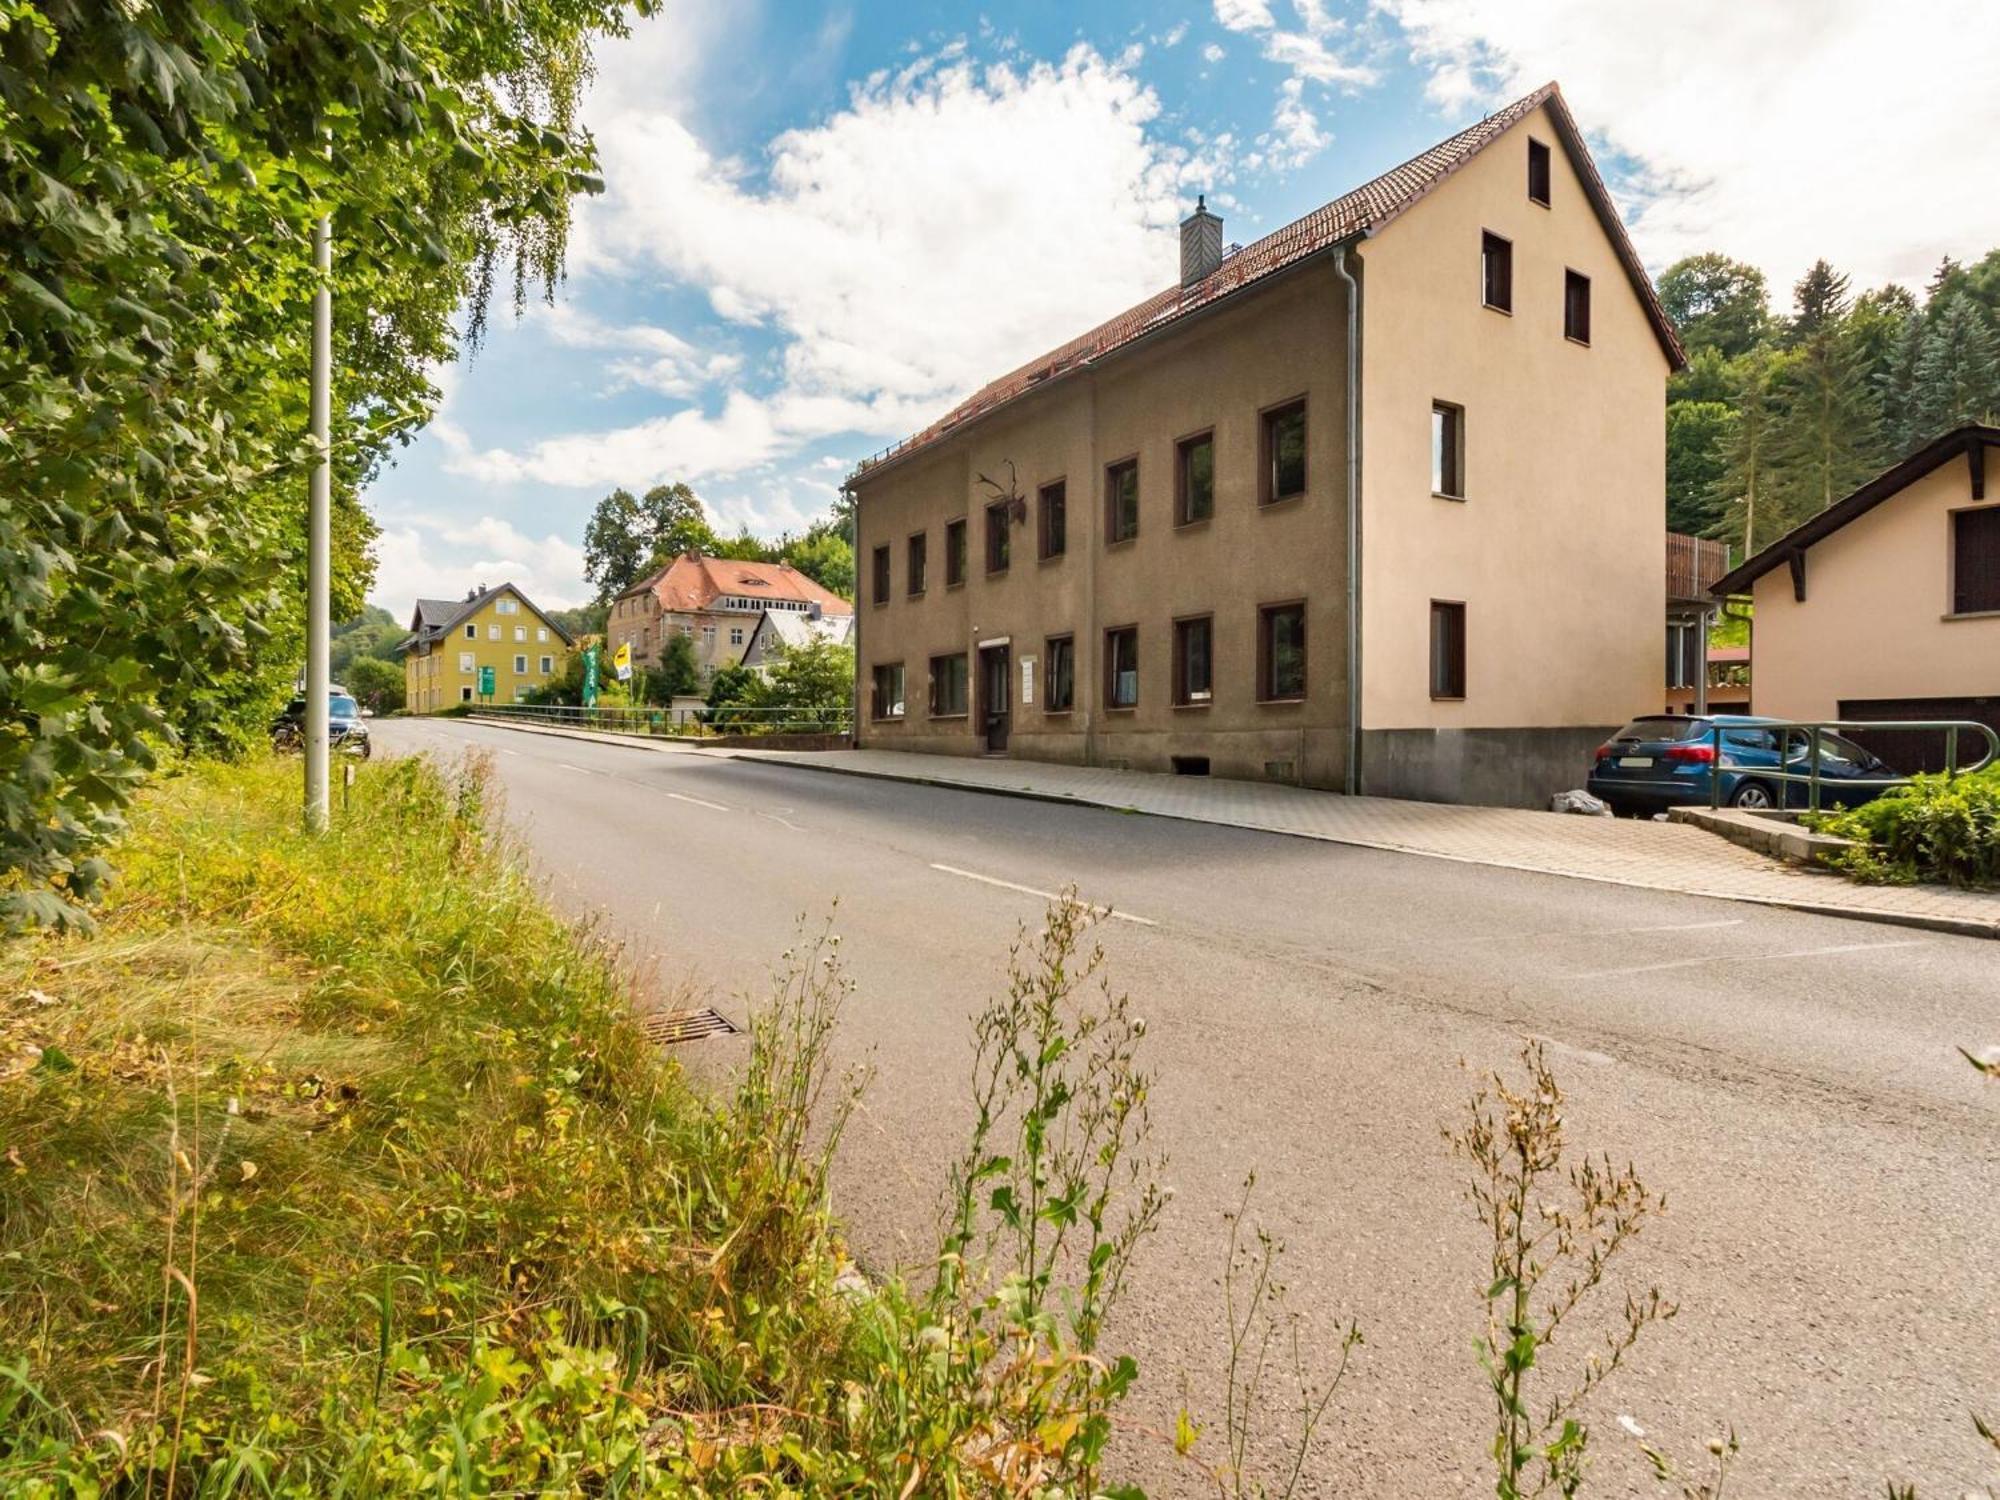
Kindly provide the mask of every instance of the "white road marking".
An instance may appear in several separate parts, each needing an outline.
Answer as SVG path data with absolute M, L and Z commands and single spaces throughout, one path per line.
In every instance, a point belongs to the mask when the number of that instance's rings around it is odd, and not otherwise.
M 672 799 L 688 803 L 712 810 L 726 812 L 730 809 L 724 805 L 679 793 L 669 791 L 664 794 Z
M 777 814 L 759 811 L 757 815 L 770 821 L 780 824 L 793 831 L 806 832 L 804 828 L 788 819 Z
M 596 775 L 600 773 L 590 769 L 563 762 L 554 763 L 560 768 L 567 769 L 581 774 Z
M 1841 945 L 1760 955 L 1721 954 L 1646 965 L 1569 974 L 1563 977 L 1579 979 L 1606 978 L 1678 969 L 1720 963 L 1742 963 L 1779 961 L 1923 946 L 1923 941 Z
M 1703 922 L 1629 928 L 1605 935 L 1619 935 L 1675 932 L 1705 930 L 1742 925 L 1745 919 L 1725 919 Z
M 996 887 L 1034 896 L 1045 901 L 1061 900 L 1059 894 L 940 863 L 931 863 L 932 869 Z M 1087 909 L 1094 915 L 1105 916 L 1139 925 L 1158 926 L 1156 921 L 1126 912 L 1104 907 L 1091 906 Z

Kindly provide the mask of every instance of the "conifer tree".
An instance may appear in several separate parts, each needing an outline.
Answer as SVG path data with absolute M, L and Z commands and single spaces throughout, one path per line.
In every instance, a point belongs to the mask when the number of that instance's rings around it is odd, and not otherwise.
M 1852 340 L 1838 324 L 1829 325 L 1795 352 L 1779 386 L 1781 410 L 1773 426 L 1771 453 L 1775 481 L 1770 488 L 1770 521 L 1779 529 L 1788 529 L 1827 508 L 1882 467 L 1880 403 Z
M 1718 517 L 1711 534 L 1734 538 L 1740 536 L 1746 558 L 1777 533 L 1766 516 L 1771 475 L 1772 436 L 1777 414 L 1773 391 L 1784 360 L 1759 349 L 1733 363 L 1738 378 L 1733 399 L 1733 416 L 1720 449 L 1722 470 L 1713 488 L 1713 510 Z
M 1789 342 L 1795 346 L 1804 344 L 1842 323 L 1849 310 L 1849 276 L 1835 271 L 1828 261 L 1821 257 L 1794 286 L 1795 315 L 1788 331 Z
M 1957 292 L 1946 295 L 1926 330 L 1915 362 L 1912 407 L 1920 429 L 1914 441 L 1923 442 L 1967 422 L 1991 422 L 2000 411 L 2000 346 L 1985 315 L 1968 294 Z
M 1893 459 L 1908 453 L 1923 442 L 1924 420 L 1918 402 L 1917 371 L 1929 328 L 1925 314 L 1913 310 L 1905 319 L 1888 351 L 1885 368 L 1877 383 L 1883 411 L 1883 439 L 1886 458 Z

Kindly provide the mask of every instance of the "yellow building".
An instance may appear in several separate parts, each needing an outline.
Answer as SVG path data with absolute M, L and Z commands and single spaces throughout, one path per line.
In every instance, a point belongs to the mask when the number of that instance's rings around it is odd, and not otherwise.
M 463 600 L 418 599 L 410 623 L 410 634 L 400 645 L 405 664 L 406 708 L 413 713 L 435 712 L 459 703 L 521 701 L 535 688 L 548 686 L 562 677 L 574 642 L 567 632 L 548 618 L 511 583 L 470 591 Z

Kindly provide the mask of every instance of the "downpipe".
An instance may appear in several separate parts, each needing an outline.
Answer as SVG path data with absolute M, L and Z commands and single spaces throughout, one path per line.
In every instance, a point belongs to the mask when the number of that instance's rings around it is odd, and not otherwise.
M 1360 371 L 1358 358 L 1359 286 L 1347 267 L 1347 247 L 1343 244 L 1334 249 L 1334 269 L 1346 287 L 1345 393 L 1346 427 L 1345 431 L 1347 560 L 1345 633 L 1346 639 L 1348 746 L 1343 790 L 1350 796 L 1359 795 L 1362 736 L 1361 714 L 1360 589 L 1360 481 L 1358 416 Z

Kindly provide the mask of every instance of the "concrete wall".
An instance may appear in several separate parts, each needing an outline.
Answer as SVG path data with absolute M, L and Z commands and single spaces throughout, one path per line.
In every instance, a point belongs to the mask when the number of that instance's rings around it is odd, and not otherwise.
M 1783 566 L 1764 575 L 1753 587 L 1753 708 L 1760 714 L 1796 719 L 1834 718 L 1840 701 L 2000 695 L 2000 615 L 1952 616 L 1951 512 L 1974 507 L 1968 465 L 1960 455 L 1810 547 L 1806 554 L 1806 600 L 1795 602 L 1790 571 Z M 2000 485 L 1989 471 L 1987 507 L 2000 505 Z
M 1529 116 L 1363 247 L 1363 668 L 1364 788 L 1376 794 L 1537 803 L 1552 791 L 1581 783 L 1602 733 L 1660 705 L 1663 654 L 1664 384 L 1669 362 L 1545 110 Z M 1432 599 L 1466 604 L 1467 690 L 1463 701 L 1434 701 L 1429 694 L 1429 610 Z M 1431 495 L 1431 408 L 1439 400 L 1465 408 L 1465 499 Z M 1482 305 L 1481 232 L 1503 236 L 1513 244 L 1512 315 Z M 1591 278 L 1590 345 L 1564 337 L 1565 269 Z M 1542 208 L 1526 195 L 1529 139 L 1552 147 L 1552 205 Z
M 494 703 L 514 702 L 531 689 L 561 678 L 570 651 L 554 628 L 518 596 L 506 591 L 457 624 L 425 654 L 416 648 L 405 654 L 406 708 L 411 712 L 434 712 L 462 702 L 462 690 L 471 689 L 476 699 L 479 666 L 494 667 L 495 682 Z M 512 603 L 517 612 L 505 615 L 499 611 L 503 599 Z M 515 659 L 526 656 L 526 673 L 515 672 Z M 549 657 L 551 672 L 541 672 L 541 660 Z M 471 668 L 462 667 L 462 656 L 471 653 Z M 473 628 L 473 637 L 467 638 L 467 625 Z
M 1208 756 L 1214 774 L 1263 778 L 1271 765 L 1313 785 L 1339 786 L 1344 775 L 1344 307 L 1341 287 L 1324 261 L 1302 267 L 1164 337 L 1027 397 L 925 453 L 859 481 L 857 651 L 863 746 L 971 754 L 985 750 L 978 694 L 978 642 L 1005 639 L 1011 647 L 1012 755 L 1167 770 L 1175 756 Z M 1258 604 L 1300 599 L 1307 604 L 1307 697 L 1301 703 L 1258 703 L 1256 690 Z M 1307 398 L 1307 490 L 1300 499 L 1259 505 L 1260 412 L 1299 395 Z M 1214 698 L 1206 708 L 1171 704 L 1172 620 L 1201 612 L 1214 615 Z M 1209 427 L 1216 433 L 1214 518 L 1185 527 L 1174 526 L 1176 440 Z M 1011 567 L 996 576 L 985 572 L 985 474 L 1007 484 L 1010 465 L 1027 513 L 1011 530 Z M 1128 711 L 1103 706 L 1103 631 L 1129 624 L 1139 628 L 1140 703 Z M 1105 542 L 1105 466 L 1135 455 L 1140 463 L 1140 531 L 1134 541 Z M 967 718 L 933 719 L 927 713 L 930 657 L 967 651 L 975 700 Z M 1045 638 L 1063 632 L 1076 638 L 1076 705 L 1065 713 L 1046 708 Z M 1068 548 L 1061 558 L 1038 560 L 1038 491 L 1059 478 L 1067 485 Z M 905 664 L 907 715 L 897 723 L 870 719 L 872 667 L 897 660 Z M 946 588 L 946 522 L 968 518 L 968 580 Z M 918 598 L 908 595 L 907 538 L 917 530 L 928 533 L 928 586 Z M 873 601 L 873 548 L 891 547 L 891 597 Z M 1033 703 L 1022 702 L 1022 658 L 1033 659 Z

